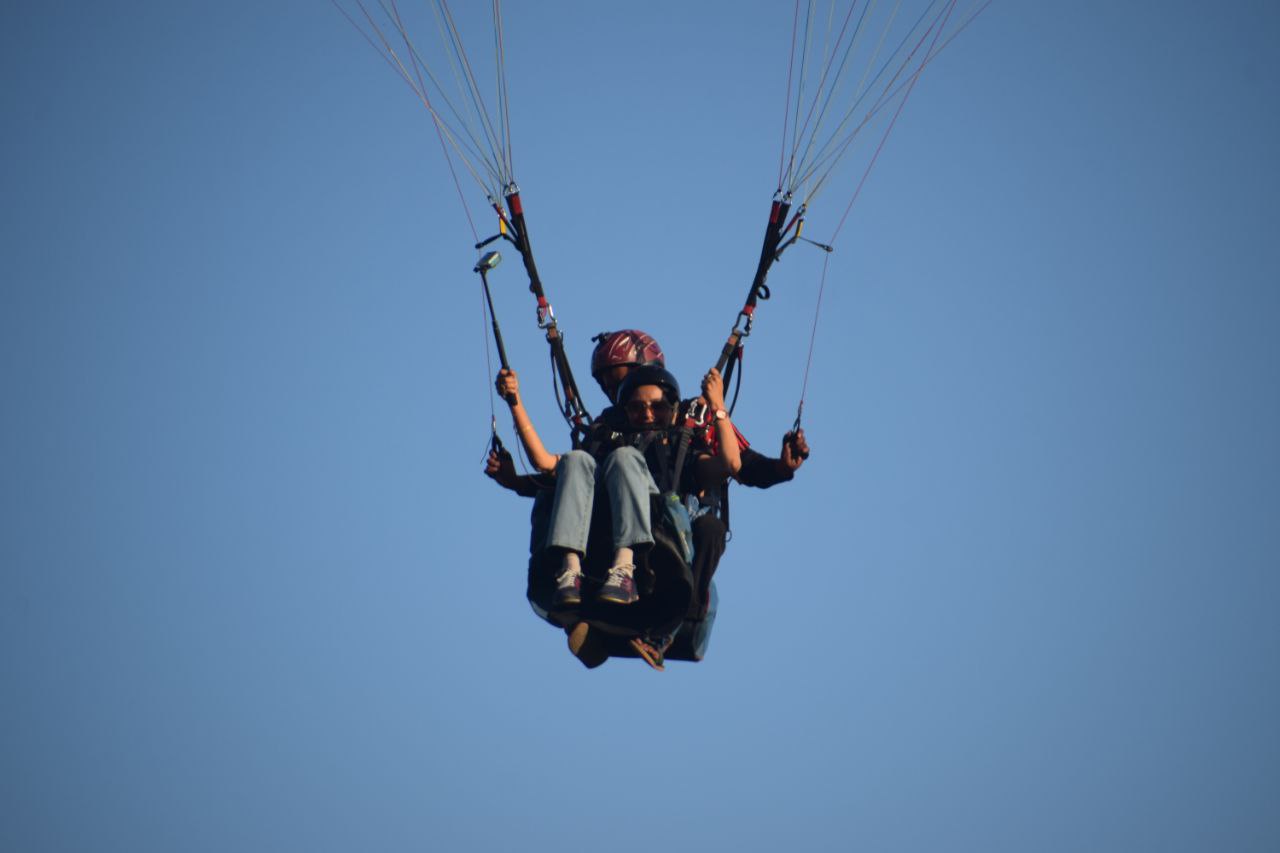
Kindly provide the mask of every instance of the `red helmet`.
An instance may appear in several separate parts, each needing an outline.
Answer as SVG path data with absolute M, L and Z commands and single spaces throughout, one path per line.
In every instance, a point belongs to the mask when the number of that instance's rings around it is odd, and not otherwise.
M 592 339 L 598 343 L 592 355 L 591 374 L 598 379 L 601 372 L 612 367 L 622 365 L 640 366 L 649 365 L 665 366 L 665 359 L 662 350 L 657 341 L 645 332 L 633 329 L 611 332 L 603 332 Z

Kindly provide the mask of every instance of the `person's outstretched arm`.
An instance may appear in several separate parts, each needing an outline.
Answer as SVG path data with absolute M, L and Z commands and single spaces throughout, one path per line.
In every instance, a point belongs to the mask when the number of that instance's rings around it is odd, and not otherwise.
M 791 480 L 809 454 L 809 448 L 803 429 L 788 433 L 783 436 L 781 457 L 768 457 L 750 449 L 743 451 L 741 468 L 735 478 L 743 485 L 760 488 L 768 488 L 779 483 Z
M 499 371 L 495 384 L 498 392 L 508 404 L 512 414 L 515 429 L 530 461 L 540 472 L 548 474 L 554 473 L 559 457 L 545 449 L 520 398 L 518 378 L 514 370 L 504 369 Z

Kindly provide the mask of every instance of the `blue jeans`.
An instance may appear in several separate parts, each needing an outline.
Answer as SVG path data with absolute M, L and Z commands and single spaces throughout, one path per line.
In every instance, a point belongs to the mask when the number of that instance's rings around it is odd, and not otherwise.
M 596 487 L 601 484 L 609 497 L 614 548 L 651 545 L 653 541 L 650 520 L 650 496 L 659 493 L 643 455 L 635 448 L 623 447 L 613 451 L 600 464 L 586 451 L 573 450 L 561 458 L 557 466 L 557 480 L 547 545 L 586 554 Z

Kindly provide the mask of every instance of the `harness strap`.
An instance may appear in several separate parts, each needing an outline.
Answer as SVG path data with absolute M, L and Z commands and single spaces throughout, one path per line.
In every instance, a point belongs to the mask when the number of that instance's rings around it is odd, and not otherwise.
M 672 469 L 672 478 L 675 489 L 679 488 L 687 455 L 692 439 L 694 431 L 705 419 L 706 405 L 692 399 L 687 405 L 682 425 L 679 431 L 676 455 Z

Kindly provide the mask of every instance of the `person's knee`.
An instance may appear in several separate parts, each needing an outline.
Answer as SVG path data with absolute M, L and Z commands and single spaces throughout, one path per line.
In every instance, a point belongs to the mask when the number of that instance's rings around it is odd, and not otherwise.
M 648 464 L 643 453 L 633 447 L 623 447 L 615 450 L 601 463 L 600 476 L 608 483 L 617 485 L 626 484 L 626 488 L 640 492 L 648 491 L 651 495 L 659 493 L 648 468 Z
M 586 471 L 590 472 L 595 470 L 596 464 L 595 460 L 590 454 L 583 450 L 576 449 L 570 451 L 562 456 L 558 464 L 559 470 L 563 471 L 576 470 Z
M 631 447 L 619 447 L 612 452 L 606 460 L 606 464 L 611 466 L 628 465 L 638 465 L 647 467 L 644 455 L 637 448 Z
M 605 477 L 612 478 L 619 476 L 629 476 L 632 472 L 647 471 L 647 465 L 644 455 L 634 447 L 621 447 L 612 451 L 601 463 L 601 472 Z

